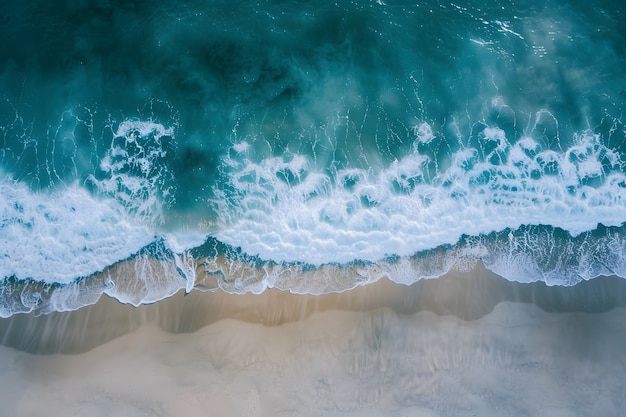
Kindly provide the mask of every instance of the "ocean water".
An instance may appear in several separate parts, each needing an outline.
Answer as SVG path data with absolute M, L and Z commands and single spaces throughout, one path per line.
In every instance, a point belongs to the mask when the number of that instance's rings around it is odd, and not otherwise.
M 626 130 L 622 119 L 626 97 L 626 5 L 615 1 L 339 1 L 292 1 L 231 2 L 221 1 L 23 1 L 0 5 L 0 309 L 2 318 L 18 313 L 73 310 L 95 302 L 103 293 L 135 305 L 155 302 L 183 289 L 258 293 L 273 287 L 300 293 L 339 292 L 386 277 L 402 285 L 437 277 L 452 269 L 467 270 L 479 262 L 508 280 L 566 286 L 608 274 L 626 278 Z

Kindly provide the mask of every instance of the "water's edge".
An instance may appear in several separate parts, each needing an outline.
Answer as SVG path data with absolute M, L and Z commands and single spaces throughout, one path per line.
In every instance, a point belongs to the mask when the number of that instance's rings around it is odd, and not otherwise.
M 530 303 L 546 311 L 557 313 L 574 312 L 599 313 L 626 306 L 626 280 L 613 276 L 581 282 L 574 286 L 548 286 L 541 282 L 521 283 L 508 281 L 485 269 L 479 262 L 473 269 L 463 272 L 452 271 L 437 279 L 423 280 L 407 286 L 394 283 L 385 278 L 371 284 L 357 287 L 349 291 L 319 295 L 306 295 L 271 289 L 259 294 L 230 294 L 220 290 L 186 292 L 182 290 L 159 302 L 135 307 L 129 304 L 123 304 L 108 296 L 101 297 L 93 304 L 74 311 L 58 312 L 43 315 L 33 312 L 0 319 L 1 344 L 20 350 L 41 354 L 84 352 L 146 324 L 156 325 L 169 332 L 193 332 L 216 321 L 229 318 L 271 326 L 305 319 L 314 313 L 329 310 L 364 312 L 387 308 L 404 315 L 427 311 L 443 316 L 454 316 L 461 320 L 476 320 L 490 313 L 501 302 Z
M 204 244 L 181 254 L 170 249 L 165 239 L 161 239 L 141 249 L 138 253 L 88 277 L 79 278 L 68 284 L 50 283 L 13 277 L 5 277 L 0 288 L 0 317 L 8 317 L 20 313 L 33 313 L 37 315 L 76 310 L 94 304 L 104 295 L 133 306 L 157 303 L 180 291 L 187 293 L 194 291 L 218 291 L 230 294 L 261 293 L 274 289 L 300 294 L 317 295 L 345 292 L 361 286 L 369 286 L 383 279 L 408 286 L 427 280 L 437 280 L 451 273 L 470 273 L 478 268 L 513 284 L 522 283 L 567 288 L 587 282 L 595 282 L 597 277 L 614 276 L 616 280 L 626 278 L 623 259 L 626 255 L 626 227 L 603 227 L 574 237 L 559 229 L 546 226 L 531 226 L 477 237 L 464 237 L 457 244 L 443 246 L 408 257 L 390 257 L 377 262 L 356 261 L 345 264 L 326 264 L 318 265 L 269 261 L 245 254 L 240 250 L 209 237 Z

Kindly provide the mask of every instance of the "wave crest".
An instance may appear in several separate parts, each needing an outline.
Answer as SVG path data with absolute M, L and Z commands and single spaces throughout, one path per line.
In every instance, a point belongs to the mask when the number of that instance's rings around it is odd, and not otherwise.
M 543 224 L 563 229 L 576 236 L 599 225 L 618 226 L 626 219 L 626 179 L 623 156 L 603 144 L 599 135 L 586 131 L 575 135 L 569 147 L 563 150 L 546 148 L 528 135 L 512 142 L 501 129 L 484 125 L 476 127 L 472 141 L 447 155 L 437 152 L 445 138 L 434 137 L 431 128 L 422 124 L 417 129 L 413 151 L 380 170 L 356 168 L 333 169 L 333 164 L 321 167 L 313 157 L 303 154 L 286 153 L 281 156 L 260 157 L 250 152 L 251 146 L 244 142 L 235 144 L 223 167 L 224 182 L 214 188 L 215 197 L 211 202 L 224 227 L 215 234 L 218 239 L 265 259 L 304 262 L 318 265 L 331 262 L 345 263 L 357 259 L 374 262 L 393 255 L 405 256 L 456 242 L 464 235 L 475 236 L 522 226 Z M 438 153 L 437 161 L 432 155 Z

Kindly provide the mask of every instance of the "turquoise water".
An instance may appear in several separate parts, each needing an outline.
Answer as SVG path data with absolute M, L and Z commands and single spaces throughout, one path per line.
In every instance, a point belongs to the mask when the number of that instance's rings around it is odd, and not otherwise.
M 79 308 L 105 293 L 135 304 L 156 301 L 180 289 L 193 290 L 197 270 L 229 292 L 260 291 L 270 287 L 313 293 L 345 290 L 385 276 L 404 284 L 481 263 L 509 280 L 570 285 L 602 275 L 626 276 L 626 179 L 623 110 L 626 99 L 626 32 L 622 24 L 626 7 L 616 2 L 380 2 L 169 2 L 26 1 L 2 6 L 0 17 L 0 236 L 1 316 L 35 309 L 43 312 Z M 122 282 L 119 261 L 135 259 Z M 105 270 L 106 279 L 89 278 Z

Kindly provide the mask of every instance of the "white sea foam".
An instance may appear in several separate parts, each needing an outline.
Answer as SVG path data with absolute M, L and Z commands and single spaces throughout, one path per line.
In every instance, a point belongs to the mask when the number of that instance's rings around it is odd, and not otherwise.
M 70 283 L 78 277 L 85 277 L 102 270 L 108 266 L 133 254 L 155 239 L 155 234 L 150 228 L 133 218 L 114 200 L 94 197 L 77 183 L 50 193 L 32 191 L 25 185 L 5 177 L 0 182 L 0 224 L 0 277 L 15 276 L 22 279 L 28 278 L 49 283 Z
M 60 186 L 50 191 L 35 191 L 6 175 L 0 183 L 0 277 L 14 276 L 20 279 L 31 279 L 44 282 L 65 284 L 101 271 L 117 262 L 137 253 L 143 247 L 162 238 L 174 253 L 182 253 L 188 248 L 199 245 L 202 241 L 196 234 L 188 233 L 158 235 L 156 226 L 163 220 L 163 210 L 173 199 L 173 179 L 162 162 L 172 145 L 163 142 L 173 140 L 173 129 L 151 121 L 125 120 L 114 131 L 111 145 L 100 162 L 101 175 L 89 175 L 87 182 L 97 190 L 92 194 L 77 181 L 67 186 Z M 186 263 L 180 260 L 176 266 L 183 275 L 187 276 Z
M 133 120 L 124 120 L 117 128 L 113 135 L 113 140 L 104 157 L 100 162 L 100 168 L 104 175 L 97 178 L 92 174 L 87 180 L 94 184 L 101 193 L 116 199 L 130 212 L 145 218 L 149 222 L 162 221 L 164 216 L 163 209 L 173 201 L 175 191 L 172 173 L 167 170 L 166 165 L 162 163 L 168 155 L 168 147 L 173 145 L 163 142 L 168 141 L 173 142 L 173 130 L 153 121 Z
M 237 143 L 224 171 L 228 187 L 215 190 L 217 197 L 214 201 L 225 227 L 214 235 L 249 254 L 276 261 L 298 261 L 316 264 L 332 262 L 345 263 L 357 259 L 375 262 L 389 255 L 407 256 L 443 245 L 456 243 L 462 235 L 478 235 L 526 225 L 548 225 L 564 229 L 574 236 L 596 228 L 599 223 L 609 226 L 620 226 L 626 219 L 626 184 L 622 156 L 603 145 L 597 135 L 587 131 L 576 135 L 571 146 L 563 151 L 544 149 L 529 136 L 511 144 L 502 129 L 487 126 L 479 135 L 480 148 L 465 147 L 451 155 L 449 167 L 439 171 L 435 178 L 429 179 L 427 173 L 430 160 L 416 150 L 379 171 L 350 168 L 332 172 L 315 166 L 313 160 L 305 155 L 273 156 L 258 160 L 248 152 L 249 146 Z M 422 124 L 417 128 L 416 142 L 428 143 L 433 135 L 431 127 Z

